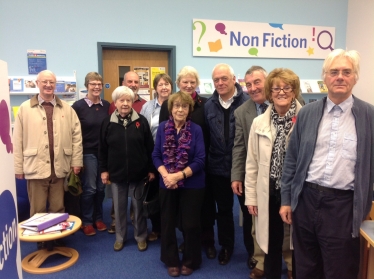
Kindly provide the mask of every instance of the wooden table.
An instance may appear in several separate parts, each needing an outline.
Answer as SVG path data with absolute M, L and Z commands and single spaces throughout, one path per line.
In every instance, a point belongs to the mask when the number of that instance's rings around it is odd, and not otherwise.
M 50 252 L 46 249 L 42 249 L 32 253 L 25 257 L 22 261 L 22 267 L 24 271 L 35 274 L 46 274 L 55 272 L 60 271 L 69 267 L 76 263 L 79 257 L 78 252 L 74 249 L 66 247 L 54 247 Z M 25 230 L 18 225 L 18 233 L 20 241 L 31 242 L 38 242 L 51 241 L 62 238 L 72 234 L 80 229 L 82 223 L 80 219 L 76 216 L 70 215 L 67 221 L 71 222 L 75 221 L 73 228 L 70 230 L 64 230 L 60 233 L 56 234 L 50 234 L 27 236 L 25 236 L 21 233 Z M 39 268 L 48 257 L 55 254 L 59 254 L 70 258 L 67 262 L 53 267 L 45 268 Z
M 374 221 L 370 220 L 368 220 L 363 222 L 361 226 L 360 233 L 362 237 L 365 241 L 363 241 L 364 246 L 363 244 L 365 250 L 365 246 L 370 245 L 367 258 L 365 257 L 361 261 L 361 276 L 360 278 L 374 279 Z

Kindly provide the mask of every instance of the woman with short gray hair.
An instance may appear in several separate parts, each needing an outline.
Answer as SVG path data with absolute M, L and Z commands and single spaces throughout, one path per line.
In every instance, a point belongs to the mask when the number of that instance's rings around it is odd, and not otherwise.
M 99 152 L 100 169 L 102 182 L 105 184 L 111 184 L 112 189 L 116 227 L 116 240 L 114 246 L 114 251 L 121 251 L 127 236 L 127 213 L 128 195 L 132 200 L 132 204 L 134 212 L 134 235 L 137 242 L 139 251 L 145 251 L 147 248 L 146 236 L 147 238 L 147 224 L 146 219 L 143 214 L 142 200 L 135 199 L 133 193 L 137 185 L 147 176 L 151 182 L 155 177 L 155 170 L 153 165 L 151 156 L 154 144 L 151 132 L 146 118 L 131 108 L 135 98 L 135 95 L 131 89 L 125 86 L 120 86 L 115 89 L 112 94 L 112 98 L 116 107 L 115 111 L 103 121 L 101 128 Z

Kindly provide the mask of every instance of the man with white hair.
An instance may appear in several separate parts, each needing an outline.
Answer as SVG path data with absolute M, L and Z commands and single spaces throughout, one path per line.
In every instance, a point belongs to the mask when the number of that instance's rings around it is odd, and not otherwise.
M 39 93 L 23 103 L 20 107 L 15 121 L 14 134 L 14 151 L 15 177 L 18 179 L 27 179 L 27 187 L 30 204 L 30 215 L 37 213 L 49 212 L 58 213 L 65 211 L 64 204 L 64 180 L 71 168 L 77 175 L 83 165 L 81 128 L 79 120 L 75 112 L 70 105 L 57 97 L 54 93 L 56 86 L 56 77 L 53 72 L 46 70 L 38 74 L 36 82 L 39 89 Z M 47 201 L 49 205 L 46 209 Z
M 234 111 L 247 100 L 249 99 L 248 95 L 244 94 L 241 87 L 236 81 L 233 69 L 228 64 L 219 64 L 214 67 L 212 74 L 215 90 L 212 96 L 205 104 L 205 116 L 210 138 L 210 146 L 207 152 L 208 159 L 207 168 L 207 182 L 213 190 L 213 194 L 217 207 L 217 223 L 219 244 L 222 246 L 218 256 L 219 264 L 224 265 L 230 261 L 234 246 L 233 193 L 231 186 L 232 149 L 234 144 L 235 128 L 235 122 Z
M 371 209 L 374 177 L 374 107 L 352 95 L 352 90 L 359 77 L 359 55 L 357 51 L 336 49 L 328 55 L 323 64 L 322 77 L 328 89 L 327 97 L 306 106 L 299 112 L 289 143 L 284 163 L 281 184 L 281 205 L 280 214 L 284 222 L 293 225 L 293 240 L 297 278 L 357 278 L 360 259 L 360 225 Z

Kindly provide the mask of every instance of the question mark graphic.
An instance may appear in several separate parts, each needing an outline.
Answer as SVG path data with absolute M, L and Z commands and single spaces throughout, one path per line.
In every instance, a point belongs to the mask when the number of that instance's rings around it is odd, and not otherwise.
M 200 41 L 204 34 L 205 34 L 206 30 L 206 26 L 204 22 L 200 21 L 195 21 L 193 24 L 193 30 L 196 30 L 195 23 L 200 23 L 202 28 L 200 36 L 198 42 L 199 45 L 200 43 Z M 197 47 L 197 51 L 201 51 L 201 47 Z

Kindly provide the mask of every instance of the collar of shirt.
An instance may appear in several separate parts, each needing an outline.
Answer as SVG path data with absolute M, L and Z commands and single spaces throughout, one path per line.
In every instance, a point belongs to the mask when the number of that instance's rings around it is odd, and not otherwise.
M 88 106 L 90 107 L 94 104 L 88 97 L 88 95 L 86 95 L 84 99 Z M 100 97 L 99 101 L 100 100 L 99 104 L 102 106 L 103 106 L 102 100 Z
M 262 104 L 255 103 L 256 107 L 257 115 L 261 115 L 262 113 L 262 108 L 260 108 L 260 104 L 261 106 Z M 264 103 L 268 105 L 269 105 L 269 102 L 266 100 Z
M 142 98 L 138 95 L 140 94 L 136 94 L 135 100 L 134 103 L 137 102 L 142 101 Z
M 354 101 L 352 95 L 350 95 L 347 99 L 338 105 L 336 106 L 340 107 L 343 112 L 345 112 L 352 107 Z M 334 107 L 336 105 L 331 101 L 329 97 L 327 97 L 327 110 L 329 114 Z
M 39 93 L 38 95 L 38 99 L 39 105 L 42 105 L 43 102 L 47 102 L 46 103 L 48 102 L 44 101 L 40 95 Z M 56 104 L 56 100 L 54 95 L 52 102 L 51 100 L 50 102 L 54 107 Z
M 228 109 L 230 107 L 234 100 L 234 98 L 237 94 L 237 90 L 235 86 L 235 90 L 233 96 L 226 101 L 222 100 L 221 96 L 219 94 L 219 101 L 222 107 L 225 107 L 223 108 Z
M 161 107 L 161 104 L 159 103 L 157 98 L 155 98 L 154 107 L 155 110 L 157 107 Z

